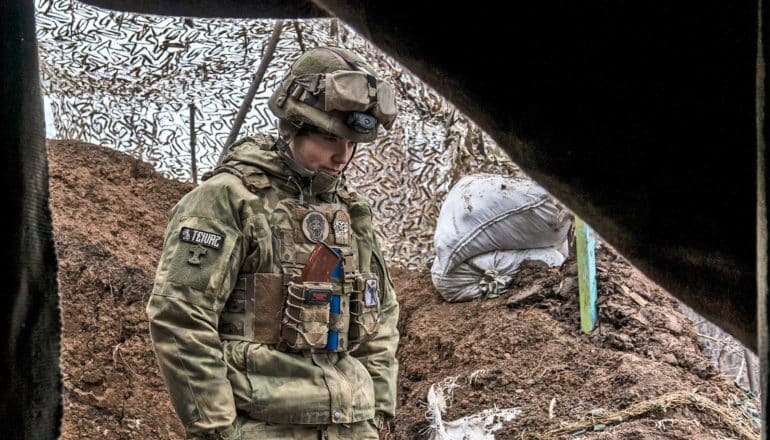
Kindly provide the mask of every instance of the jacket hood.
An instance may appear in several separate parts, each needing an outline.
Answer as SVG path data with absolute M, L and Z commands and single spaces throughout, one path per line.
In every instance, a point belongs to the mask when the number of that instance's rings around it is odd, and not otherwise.
M 287 180 L 290 176 L 299 177 L 288 166 L 283 159 L 278 151 L 272 148 L 275 141 L 275 137 L 268 135 L 256 135 L 249 137 L 243 138 L 235 142 L 229 149 L 223 160 L 223 163 L 234 162 L 255 166 L 259 168 L 267 174 Z
M 321 176 L 326 173 L 314 173 L 303 175 L 288 164 L 284 153 L 278 150 L 274 146 L 276 138 L 271 135 L 260 135 L 244 138 L 231 145 L 223 160 L 223 164 L 239 166 L 239 164 L 257 167 L 269 177 L 276 177 L 282 186 L 288 186 L 289 192 L 301 191 L 310 195 L 317 195 L 335 192 L 343 187 L 345 183 L 344 175 L 339 177 Z

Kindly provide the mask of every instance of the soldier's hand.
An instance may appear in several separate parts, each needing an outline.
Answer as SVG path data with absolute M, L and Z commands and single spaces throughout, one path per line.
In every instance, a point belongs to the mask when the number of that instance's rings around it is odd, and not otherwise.
M 372 420 L 372 423 L 376 428 L 378 432 L 387 431 L 385 432 L 390 432 L 390 418 L 383 413 L 377 412 Z
M 196 433 L 192 434 L 188 433 L 188 439 L 203 440 L 240 440 L 241 438 L 240 431 L 233 426 L 229 426 L 229 427 L 203 433 Z

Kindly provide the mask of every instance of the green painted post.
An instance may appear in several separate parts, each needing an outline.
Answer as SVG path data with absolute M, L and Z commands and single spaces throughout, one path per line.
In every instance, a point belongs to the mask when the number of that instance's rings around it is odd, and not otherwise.
M 585 333 L 589 333 L 595 328 L 598 314 L 597 301 L 596 269 L 595 256 L 595 237 L 593 231 L 580 219 L 575 217 L 576 240 L 579 286 L 579 295 L 581 324 L 581 328 Z

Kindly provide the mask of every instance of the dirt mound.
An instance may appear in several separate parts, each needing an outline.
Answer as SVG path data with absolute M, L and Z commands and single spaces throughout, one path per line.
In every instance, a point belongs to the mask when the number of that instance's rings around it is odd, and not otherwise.
M 495 434 L 498 439 L 571 438 L 574 433 L 586 438 L 679 439 L 758 438 L 758 429 L 750 413 L 759 403 L 716 370 L 701 351 L 691 321 L 678 311 L 676 300 L 650 282 L 612 251 L 602 246 L 597 255 L 600 323 L 589 336 L 580 331 L 576 263 L 571 258 L 559 269 L 547 269 L 536 263 L 525 266 L 509 292 L 499 298 L 452 304 L 444 302 L 432 286 L 429 273 L 410 273 L 397 269 L 394 276 L 402 308 L 400 358 L 400 412 L 394 438 L 417 438 L 433 431 L 425 413 L 430 409 L 425 397 L 435 383 L 450 397 L 442 420 L 449 421 L 494 408 L 518 408 L 518 415 Z
M 64 390 L 64 416 L 61 439 L 183 438 L 183 431 L 170 404 L 151 349 L 144 309 L 151 287 L 169 210 L 182 195 L 191 189 L 191 185 L 167 180 L 147 164 L 111 149 L 67 141 L 48 141 L 52 216 L 59 264 L 59 282 L 63 327 L 61 358 Z
M 748 413 L 757 402 L 718 373 L 700 351 L 691 322 L 679 313 L 674 300 L 643 278 L 623 260 L 606 248 L 599 251 L 600 327 L 588 336 L 579 331 L 575 262 L 569 261 L 560 269 L 545 269 L 535 264 L 524 269 L 510 293 L 499 298 L 454 305 L 443 302 L 431 284 L 429 274 L 394 268 L 393 273 L 402 307 L 400 359 L 400 406 L 390 439 L 423 438 L 432 432 L 426 418 L 428 390 L 435 384 L 443 384 L 449 403 L 442 420 L 449 421 L 495 407 L 517 407 L 518 415 L 497 431 L 497 439 L 541 439 L 561 436 L 553 431 L 563 428 L 567 437 L 586 428 L 585 438 L 674 439 L 713 439 L 756 435 Z M 65 406 L 62 439 L 183 438 L 183 431 L 169 402 L 150 345 L 144 308 L 149 295 L 170 207 L 193 186 L 165 179 L 147 164 L 110 149 L 69 141 L 52 141 L 49 146 L 52 211 L 59 264 L 59 277 L 63 324 L 62 363 Z

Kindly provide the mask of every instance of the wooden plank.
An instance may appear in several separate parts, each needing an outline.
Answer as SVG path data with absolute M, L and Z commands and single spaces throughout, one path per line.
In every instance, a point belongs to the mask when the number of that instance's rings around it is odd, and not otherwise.
M 580 219 L 576 217 L 575 220 L 576 236 L 579 288 L 579 295 L 581 322 L 581 328 L 585 333 L 589 333 L 595 328 L 598 315 L 597 300 L 596 270 L 595 247 L 595 237 L 593 231 Z

